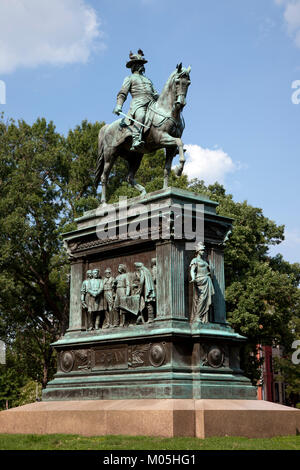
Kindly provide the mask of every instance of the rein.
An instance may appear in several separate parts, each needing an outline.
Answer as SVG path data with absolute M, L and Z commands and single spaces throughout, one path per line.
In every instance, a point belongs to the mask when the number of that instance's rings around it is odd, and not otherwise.
M 149 105 L 148 109 L 154 113 L 164 118 L 162 120 L 159 124 L 155 125 L 153 122 L 151 123 L 153 127 L 157 128 L 161 127 L 164 122 L 169 119 L 170 120 L 172 121 L 176 128 L 178 128 L 178 121 L 177 121 L 171 116 L 167 116 L 160 113 L 151 107 L 151 105 Z M 185 123 L 183 118 L 180 113 L 180 121 L 184 129 L 185 126 Z
M 163 118 L 161 122 L 158 124 L 156 126 L 153 122 L 151 123 L 153 127 L 157 128 L 161 127 L 166 120 L 171 120 L 173 123 L 176 129 L 179 128 L 179 122 L 182 126 L 184 130 L 185 126 L 185 123 L 180 111 L 179 120 L 180 121 L 178 121 L 171 116 L 167 116 L 163 114 L 152 108 L 153 101 L 150 105 L 149 103 L 148 109 L 154 113 L 162 117 Z M 173 76 L 172 83 L 174 82 L 174 78 Z

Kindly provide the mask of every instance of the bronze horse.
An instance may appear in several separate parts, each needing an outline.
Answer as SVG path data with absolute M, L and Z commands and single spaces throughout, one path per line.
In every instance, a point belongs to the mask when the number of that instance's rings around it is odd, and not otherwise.
M 103 126 L 100 130 L 98 138 L 98 154 L 95 181 L 96 188 L 101 180 L 102 190 L 101 202 L 106 204 L 106 197 L 107 181 L 113 164 L 119 155 L 127 160 L 129 170 L 127 180 L 132 186 L 139 190 L 142 194 L 146 194 L 145 188 L 134 181 L 134 177 L 141 163 L 143 155 L 165 147 L 164 188 L 168 188 L 168 181 L 174 156 L 179 152 L 179 165 L 175 170 L 176 177 L 182 174 L 185 161 L 183 145 L 181 138 L 184 127 L 184 122 L 181 116 L 181 112 L 186 103 L 186 95 L 190 82 L 190 67 L 184 68 L 180 63 L 167 81 L 162 92 L 157 100 L 150 103 L 147 112 L 143 137 L 145 144 L 143 150 L 130 151 L 132 140 L 131 126 L 134 126 L 134 122 L 126 124 L 123 119 L 119 119 L 108 125 Z

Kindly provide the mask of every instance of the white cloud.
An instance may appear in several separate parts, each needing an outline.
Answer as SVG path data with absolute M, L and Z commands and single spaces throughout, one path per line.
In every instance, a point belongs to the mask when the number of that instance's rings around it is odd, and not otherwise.
M 226 175 L 235 171 L 240 167 L 234 163 L 229 155 L 219 148 L 210 149 L 202 147 L 198 145 L 188 144 L 190 145 L 185 145 L 186 151 L 186 157 L 187 157 L 184 169 L 184 173 L 190 178 L 198 178 L 205 181 L 206 184 L 212 184 L 216 182 L 223 183 Z
M 88 61 L 92 50 L 98 47 L 102 47 L 99 19 L 94 9 L 83 0 L 53 0 L 49 1 L 39 0 L 0 0 L 0 73 L 9 73 L 20 67 L 34 67 L 42 64 L 61 65 L 79 62 L 84 63 Z
M 300 47 L 300 0 L 274 0 L 276 4 L 284 7 L 284 19 L 288 34 L 292 37 L 297 47 Z

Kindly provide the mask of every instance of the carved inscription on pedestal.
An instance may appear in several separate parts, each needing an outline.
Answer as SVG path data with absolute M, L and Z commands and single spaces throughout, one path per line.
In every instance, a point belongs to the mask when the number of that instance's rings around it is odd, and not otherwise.
M 82 349 L 61 351 L 59 357 L 60 370 L 65 373 L 73 371 L 80 371 L 84 372 L 87 370 L 97 371 L 104 370 L 113 370 L 152 366 L 159 367 L 167 362 L 167 346 L 165 342 L 160 343 L 154 343 L 129 345 L 125 344 L 118 346 L 104 346 L 92 347 L 89 349 Z
M 92 370 L 122 369 L 128 368 L 128 349 L 127 344 L 126 346 L 122 346 L 114 348 L 98 348 L 92 350 Z

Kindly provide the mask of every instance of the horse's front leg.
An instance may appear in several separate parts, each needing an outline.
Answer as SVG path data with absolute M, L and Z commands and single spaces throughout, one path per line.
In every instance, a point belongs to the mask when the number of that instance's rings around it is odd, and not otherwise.
M 178 148 L 179 156 L 179 166 L 176 167 L 174 171 L 175 171 L 176 176 L 180 176 L 182 173 L 184 167 L 185 161 L 185 159 L 183 147 L 183 143 L 181 139 L 177 137 L 173 137 L 168 134 L 168 133 L 165 132 L 161 134 L 161 136 L 160 143 L 166 148 L 175 146 Z
M 116 155 L 112 154 L 108 156 L 108 157 L 104 164 L 103 171 L 101 178 L 102 190 L 101 198 L 101 202 L 104 206 L 105 205 L 107 201 L 107 185 L 108 179 L 111 169 L 116 157 Z
M 101 195 L 101 204 L 106 204 L 106 197 L 107 183 L 106 179 L 102 178 L 101 179 L 102 190 Z
M 179 166 L 176 167 L 174 171 L 175 171 L 176 176 L 181 176 L 181 174 L 182 174 L 185 162 L 185 157 L 184 153 L 183 144 L 182 140 L 179 138 L 177 138 L 178 143 L 177 144 L 179 152 Z
M 139 153 L 135 153 L 135 154 L 132 153 L 130 158 L 129 161 L 129 171 L 127 179 L 128 183 L 130 184 L 141 193 L 142 196 L 146 195 L 146 189 L 140 184 L 135 181 L 135 176 L 138 169 L 140 165 L 142 157 Z
M 169 178 L 171 170 L 172 161 L 177 152 L 177 147 L 166 147 L 165 150 L 165 159 L 164 178 L 164 182 L 163 187 L 164 189 L 168 188 L 169 184 Z

